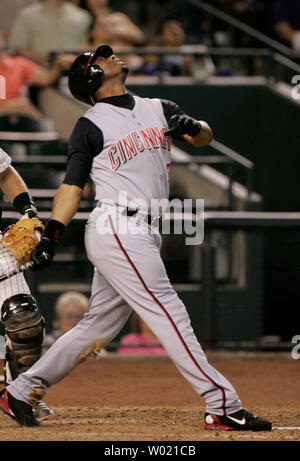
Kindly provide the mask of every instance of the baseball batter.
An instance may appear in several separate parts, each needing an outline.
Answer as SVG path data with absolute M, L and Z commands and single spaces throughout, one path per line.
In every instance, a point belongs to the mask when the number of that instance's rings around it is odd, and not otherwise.
M 95 267 L 92 286 L 89 311 L 75 327 L 59 339 L 37 363 L 11 383 L 0 395 L 0 407 L 22 425 L 37 425 L 30 406 L 43 397 L 49 387 L 58 382 L 75 366 L 91 354 L 106 345 L 119 333 L 133 310 L 146 322 L 160 341 L 179 370 L 200 396 L 204 397 L 207 406 L 204 425 L 206 429 L 271 430 L 272 423 L 244 410 L 233 386 L 215 369 L 210 365 L 194 333 L 186 308 L 171 285 L 160 255 L 161 237 L 159 230 L 160 210 L 153 207 L 153 200 L 168 199 L 170 155 L 170 138 L 166 132 L 171 127 L 175 135 L 198 147 L 208 144 L 212 138 L 212 132 L 207 123 L 190 118 L 174 102 L 131 96 L 124 87 L 128 69 L 108 45 L 102 45 L 93 53 L 82 54 L 74 61 L 69 74 L 69 87 L 74 97 L 93 105 L 78 121 L 69 141 L 69 159 L 65 178 L 54 199 L 51 219 L 47 224 L 41 240 L 31 254 L 37 270 L 50 264 L 60 237 L 78 209 L 83 188 L 90 174 L 95 185 L 97 204 L 86 225 L 85 242 L 88 257 Z
M 22 372 L 26 371 L 41 355 L 41 347 L 43 340 L 45 328 L 45 323 L 36 301 L 32 296 L 23 274 L 19 273 L 14 276 L 0 282 L 0 295 L 1 319 L 5 327 L 6 339 L 6 354 L 4 364 L 5 383 L 8 384 Z M 17 172 L 11 165 L 11 158 L 0 147 L 0 188 L 14 206 L 16 210 L 20 212 L 23 218 L 35 217 L 37 212 L 32 199 L 24 182 Z M 8 250 L 2 246 L 0 241 L 0 275 L 8 273 L 17 269 L 17 262 Z M 35 417 L 41 419 L 48 416 L 53 412 L 42 402 L 36 402 L 35 407 Z

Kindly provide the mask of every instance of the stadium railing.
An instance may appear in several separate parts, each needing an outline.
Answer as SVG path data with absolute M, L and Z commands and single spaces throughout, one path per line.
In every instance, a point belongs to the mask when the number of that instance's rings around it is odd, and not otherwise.
M 221 165 L 226 165 L 228 177 L 228 209 L 232 210 L 234 206 L 233 201 L 233 187 L 235 167 L 241 167 L 246 173 L 246 178 L 245 185 L 249 199 L 253 190 L 253 175 L 254 163 L 245 157 L 216 140 L 213 140 L 210 145 L 219 155 L 193 155 L 184 160 L 176 160 L 172 159 L 172 165 L 190 165 L 194 164 Z M 59 155 L 29 155 L 24 158 L 13 160 L 13 163 L 16 167 L 21 166 L 36 165 L 36 164 L 48 166 L 61 167 L 65 166 L 67 162 L 67 156 Z M 28 142 L 42 139 L 41 137 L 41 133 L 24 133 Z M 35 198 L 45 198 L 45 194 L 42 189 L 35 189 Z M 16 132 L 16 139 L 20 138 L 22 134 Z M 53 193 L 49 192 L 49 197 L 51 197 Z M 35 138 L 37 134 L 40 138 L 40 139 Z M 48 140 L 46 135 L 45 140 Z M 10 133 L 12 136 L 14 133 Z
M 248 35 L 255 39 L 259 42 L 264 44 L 267 47 L 280 53 L 293 58 L 295 57 L 293 50 L 289 47 L 257 30 L 251 26 L 240 20 L 221 10 L 205 1 L 201 0 L 185 0 L 191 4 L 212 16 L 222 21 L 229 26 L 238 29 Z
M 176 82 L 189 83 L 199 80 L 197 76 L 184 77 L 182 76 L 170 76 L 165 73 L 162 65 L 164 56 L 168 55 L 177 56 L 184 56 L 189 55 L 198 58 L 218 58 L 222 57 L 231 58 L 246 58 L 261 57 L 265 62 L 262 76 L 268 79 L 272 79 L 278 81 L 284 79 L 284 73 L 282 69 L 286 71 L 293 72 L 300 75 L 300 64 L 294 60 L 295 58 L 293 52 L 287 47 L 266 37 L 268 40 L 264 41 L 264 48 L 211 47 L 201 44 L 186 44 L 175 50 L 172 48 L 152 46 L 150 47 L 134 47 L 127 50 L 115 48 L 114 53 L 120 56 L 125 55 L 136 55 L 141 56 L 154 55 L 159 58 L 158 65 L 158 76 L 149 76 L 137 75 L 136 77 L 148 79 L 149 85 L 151 82 L 162 84 L 172 81 Z M 67 53 L 77 55 L 83 52 L 94 50 L 85 49 L 80 51 L 76 50 L 66 50 L 60 51 L 54 50 L 49 54 L 52 61 L 58 54 Z M 286 77 L 290 84 L 290 75 Z M 135 77 L 130 77 L 133 83 Z

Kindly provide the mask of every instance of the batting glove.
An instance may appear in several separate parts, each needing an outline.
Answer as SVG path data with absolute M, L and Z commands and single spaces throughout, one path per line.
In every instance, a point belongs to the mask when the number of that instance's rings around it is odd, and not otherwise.
M 170 119 L 171 128 L 165 131 L 165 135 L 180 135 L 187 134 L 191 136 L 195 136 L 200 133 L 201 129 L 201 123 L 193 118 L 186 115 L 173 115 Z
M 43 233 L 40 241 L 32 251 L 31 254 L 31 260 L 33 264 L 30 269 L 34 272 L 46 267 L 48 267 L 51 263 L 55 254 L 55 249 L 65 228 L 64 224 L 58 221 L 54 220 L 50 220 L 47 224 Z
M 33 264 L 30 269 L 34 272 L 46 267 L 48 267 L 51 263 L 55 254 L 55 250 L 56 244 L 48 239 L 42 237 L 40 241 L 32 251 L 31 254 L 31 260 Z

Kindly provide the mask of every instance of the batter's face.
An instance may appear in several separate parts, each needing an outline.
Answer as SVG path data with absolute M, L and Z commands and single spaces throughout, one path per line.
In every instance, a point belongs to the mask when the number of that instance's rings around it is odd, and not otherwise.
M 99 65 L 103 71 L 105 80 L 109 80 L 113 79 L 118 76 L 120 76 L 123 83 L 128 75 L 129 70 L 126 64 L 119 58 L 117 58 L 114 54 L 106 58 L 98 56 L 94 62 L 94 64 Z

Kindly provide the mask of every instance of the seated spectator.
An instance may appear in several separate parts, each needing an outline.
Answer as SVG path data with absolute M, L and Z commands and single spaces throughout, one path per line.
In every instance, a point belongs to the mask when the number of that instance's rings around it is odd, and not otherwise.
M 279 37 L 286 43 L 291 46 L 296 56 L 300 58 L 300 1 L 294 0 L 277 0 L 276 4 L 275 13 L 275 25 L 276 31 Z
M 31 117 L 36 120 L 40 119 L 41 115 L 37 108 L 31 103 L 27 93 L 28 85 L 35 85 L 40 87 L 44 87 L 50 85 L 55 82 L 63 70 L 67 69 L 74 60 L 74 55 L 61 55 L 56 58 L 51 68 L 47 69 L 39 65 L 32 61 L 20 56 L 11 56 L 6 53 L 4 39 L 0 37 L 0 74 L 2 78 L 3 85 L 0 103 L 0 116 L 7 115 L 15 115 Z
M 134 312 L 132 315 L 132 328 L 133 332 L 126 335 L 122 337 L 120 342 L 120 346 L 117 350 L 117 353 L 125 355 L 129 354 L 138 355 L 167 355 L 167 353 L 161 345 L 156 337 L 146 323 Z
M 158 26 L 157 32 L 159 44 L 164 48 L 175 49 L 173 50 L 181 51 L 186 39 L 185 31 L 181 22 L 177 18 L 167 17 L 162 19 Z M 166 55 L 164 58 L 164 66 L 169 69 L 171 75 L 176 76 L 180 75 L 191 76 L 193 72 L 193 57 L 189 55 L 182 56 L 178 55 Z
M 22 8 L 14 20 L 11 31 L 10 42 L 10 48 L 20 54 L 41 64 L 47 64 L 49 59 L 49 53 L 52 51 L 77 50 L 81 44 L 87 42 L 89 29 L 92 19 L 91 15 L 86 11 L 79 8 L 66 0 L 44 0 Z
M 84 294 L 74 291 L 70 291 L 64 293 L 57 298 L 55 305 L 55 317 L 53 323 L 53 330 L 45 337 L 43 345 L 43 353 L 45 353 L 54 343 L 58 338 L 73 328 L 83 317 L 86 312 L 88 312 L 89 306 L 89 300 Z
M 120 48 L 130 47 L 141 44 L 144 39 L 144 35 L 140 28 L 133 23 L 128 16 L 121 12 L 112 12 L 105 14 L 97 15 L 93 24 L 91 27 L 90 37 L 92 46 L 96 47 L 102 43 L 106 43 L 115 48 Z
M 110 45 L 116 53 L 121 50 L 129 50 L 133 47 L 142 43 L 144 39 L 144 35 L 140 28 L 132 22 L 128 16 L 121 12 L 111 12 L 113 13 L 101 14 L 96 16 L 90 30 L 90 47 L 94 48 L 98 47 L 102 42 Z M 122 55 L 122 59 L 128 66 L 131 71 L 134 71 L 142 62 L 142 58 L 141 58 L 135 54 Z
M 160 72 L 164 72 L 165 74 L 170 75 L 170 73 L 164 68 L 162 64 L 160 66 L 158 55 L 154 54 L 150 53 L 152 54 L 147 54 L 142 57 L 141 64 L 135 69 L 135 73 L 138 74 L 150 76 L 155 76 L 160 74 Z M 145 48 L 149 48 L 149 52 L 151 48 L 157 48 L 157 43 L 153 42 L 150 42 L 145 45 Z
M 172 50 L 177 51 L 183 51 L 183 46 L 185 42 L 185 32 L 181 23 L 178 19 L 171 17 L 165 17 L 159 22 L 157 30 L 157 36 L 158 42 L 156 46 L 170 50 L 170 54 L 164 55 L 160 60 L 158 56 L 156 58 L 152 55 L 145 56 L 143 64 L 135 72 L 148 75 L 156 75 L 161 72 L 166 75 L 175 76 L 191 76 L 193 73 L 194 60 L 192 55 L 184 55 L 172 54 Z

